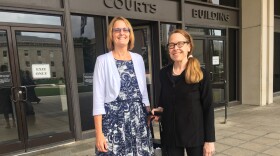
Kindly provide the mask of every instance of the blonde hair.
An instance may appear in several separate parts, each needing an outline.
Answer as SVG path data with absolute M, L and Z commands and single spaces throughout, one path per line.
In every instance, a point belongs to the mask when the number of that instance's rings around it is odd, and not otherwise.
M 190 34 L 184 30 L 180 29 L 175 29 L 177 30 L 172 31 L 170 35 L 171 36 L 173 34 L 178 33 L 182 35 L 189 41 L 190 47 L 190 53 L 189 51 L 187 58 L 188 56 L 188 61 L 186 65 L 185 75 L 185 79 L 186 83 L 191 84 L 197 83 L 203 79 L 203 73 L 200 67 L 200 63 L 199 60 L 189 55 L 192 55 L 194 47 L 193 39 L 192 38 Z
M 120 20 L 124 22 L 130 30 L 130 33 L 128 46 L 128 50 L 132 50 L 134 48 L 134 44 L 135 40 L 134 33 L 133 29 L 130 23 L 126 18 L 120 16 L 118 17 L 114 17 L 110 23 L 108 27 L 107 34 L 107 48 L 110 50 L 114 50 L 114 46 L 113 39 L 112 34 L 113 36 L 113 27 L 115 23 L 115 22 Z

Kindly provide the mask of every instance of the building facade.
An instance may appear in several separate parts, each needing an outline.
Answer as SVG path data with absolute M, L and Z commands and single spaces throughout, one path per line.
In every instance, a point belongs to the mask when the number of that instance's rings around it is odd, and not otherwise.
M 161 68 L 170 63 L 166 46 L 168 42 L 168 35 L 172 30 L 179 28 L 187 30 L 193 37 L 195 45 L 194 55 L 210 73 L 213 90 L 214 107 L 224 106 L 228 104 L 249 104 L 262 106 L 272 103 L 274 96 L 279 96 L 280 90 L 280 49 L 279 45 L 280 39 L 280 13 L 278 0 L 155 0 L 39 0 L 1 0 L 0 5 L 0 106 L 0 155 L 12 152 L 25 152 L 33 149 L 62 143 L 66 141 L 73 141 L 95 137 L 92 113 L 92 76 L 96 57 L 107 52 L 106 43 L 107 26 L 114 16 L 124 16 L 132 23 L 136 39 L 133 51 L 142 55 L 145 65 L 148 92 L 152 107 L 157 105 L 160 87 L 158 75 Z

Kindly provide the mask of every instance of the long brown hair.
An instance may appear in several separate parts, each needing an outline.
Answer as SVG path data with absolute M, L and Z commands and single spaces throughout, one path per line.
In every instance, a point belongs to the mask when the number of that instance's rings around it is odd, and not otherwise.
M 133 29 L 129 21 L 125 18 L 121 16 L 117 16 L 119 17 L 114 17 L 110 23 L 108 27 L 107 36 L 107 48 L 110 50 L 114 50 L 114 45 L 112 36 L 113 32 L 112 34 L 113 27 L 115 23 L 115 22 L 120 20 L 124 22 L 130 30 L 130 33 L 128 46 L 128 50 L 132 50 L 134 48 L 134 44 L 135 40 L 134 33 Z
M 197 83 L 203 79 L 203 73 L 200 67 L 200 63 L 198 59 L 194 57 L 193 57 L 192 53 L 193 54 L 194 45 L 193 40 L 190 34 L 186 31 L 182 29 L 177 29 L 173 31 L 172 31 L 170 35 L 168 36 L 170 36 L 175 33 L 178 33 L 184 36 L 190 43 L 190 53 L 189 51 L 187 58 L 188 56 L 188 61 L 186 65 L 185 74 L 185 79 L 186 83 L 190 84 Z

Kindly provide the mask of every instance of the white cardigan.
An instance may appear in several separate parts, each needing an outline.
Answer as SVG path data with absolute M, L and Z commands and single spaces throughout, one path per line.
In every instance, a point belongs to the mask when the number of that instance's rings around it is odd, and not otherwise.
M 121 81 L 119 73 L 113 55 L 112 51 L 108 52 L 108 53 L 98 56 L 96 62 L 93 77 L 93 115 L 95 115 L 106 114 L 104 106 L 105 103 L 107 103 L 111 102 L 115 100 L 119 94 L 120 90 L 120 83 Z M 138 83 L 140 91 L 142 95 L 142 101 L 146 106 L 150 105 L 147 92 L 145 70 L 144 62 L 142 56 L 136 53 L 130 52 L 131 57 L 133 62 L 134 68 Z

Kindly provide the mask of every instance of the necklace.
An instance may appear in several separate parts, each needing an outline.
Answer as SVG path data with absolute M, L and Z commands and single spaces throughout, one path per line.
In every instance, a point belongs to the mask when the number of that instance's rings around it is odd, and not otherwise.
M 181 75 L 181 73 L 179 74 L 175 72 L 174 67 L 173 65 L 172 74 L 172 75 L 176 76 Z

